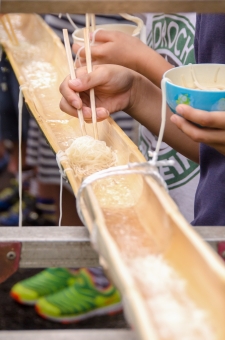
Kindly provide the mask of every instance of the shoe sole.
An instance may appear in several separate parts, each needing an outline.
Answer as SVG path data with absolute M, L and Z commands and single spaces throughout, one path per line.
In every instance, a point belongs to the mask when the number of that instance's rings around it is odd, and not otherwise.
M 10 296 L 17 302 L 23 305 L 34 306 L 37 302 L 39 300 L 35 299 L 37 300 L 22 300 L 19 295 L 13 292 L 10 292 Z
M 86 319 L 96 316 L 104 315 L 108 314 L 109 315 L 119 313 L 123 311 L 122 303 L 121 302 L 119 303 L 102 308 L 99 308 L 84 314 L 76 316 L 66 317 L 54 317 L 43 314 L 39 309 L 38 306 L 35 306 L 35 309 L 38 314 L 39 315 L 44 318 L 49 320 L 57 322 L 66 324 L 70 323 L 74 323 L 79 322 Z

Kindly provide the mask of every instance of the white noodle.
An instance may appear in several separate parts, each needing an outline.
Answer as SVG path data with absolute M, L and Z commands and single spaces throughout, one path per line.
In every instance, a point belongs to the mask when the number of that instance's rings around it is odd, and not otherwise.
M 75 139 L 68 149 L 64 150 L 69 159 L 76 176 L 80 178 L 86 177 L 94 173 L 99 171 L 117 165 L 117 156 L 116 152 L 106 145 L 104 141 L 97 140 L 90 136 L 86 135 Z
M 132 259 L 133 260 L 128 261 L 128 265 L 134 278 L 137 280 L 142 290 L 148 307 L 154 322 L 159 333 L 160 339 L 167 340 L 215 340 L 215 334 L 207 313 L 207 312 L 197 307 L 193 301 L 189 297 L 187 293 L 185 281 L 179 277 L 175 270 L 166 263 L 162 256 L 148 255 L 149 256 Z
M 203 90 L 212 91 L 216 91 L 225 90 L 225 85 L 217 84 L 215 83 L 217 79 L 218 73 L 220 69 L 217 69 L 214 78 L 214 84 L 211 86 L 207 86 L 201 85 L 197 79 L 193 68 L 191 66 L 191 73 L 193 80 L 193 82 L 196 87 L 196 89 Z

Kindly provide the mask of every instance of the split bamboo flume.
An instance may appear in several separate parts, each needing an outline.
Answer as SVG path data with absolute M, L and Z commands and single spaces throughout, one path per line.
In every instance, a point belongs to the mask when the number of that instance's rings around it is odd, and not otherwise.
M 167 193 L 151 176 L 131 174 L 129 175 L 112 176 L 97 181 L 85 189 L 81 198 L 81 208 L 84 221 L 91 234 L 93 245 L 99 253 L 101 262 L 123 296 L 125 313 L 130 323 L 137 332 L 140 339 L 163 340 L 225 340 L 225 268 L 221 259 L 205 244 L 184 219 Z M 22 88 L 28 106 L 55 153 L 67 150 L 73 140 L 82 136 L 79 120 L 64 113 L 58 108 L 61 97 L 58 89 L 61 82 L 69 73 L 64 46 L 59 39 L 38 15 L 12 14 L 0 24 L 0 39 Z M 119 166 L 130 162 L 145 162 L 144 158 L 137 148 L 115 123 L 111 118 L 98 124 L 98 137 L 116 152 Z M 68 171 L 67 176 L 76 196 L 82 180 L 73 171 Z M 64 169 L 73 168 L 69 160 L 62 159 L 61 164 Z M 85 123 L 87 134 L 93 137 L 93 127 Z

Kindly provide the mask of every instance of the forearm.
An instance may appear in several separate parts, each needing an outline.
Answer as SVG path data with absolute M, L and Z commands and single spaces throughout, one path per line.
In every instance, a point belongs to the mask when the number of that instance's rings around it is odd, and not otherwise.
M 158 136 L 159 132 L 161 123 L 161 117 L 162 95 L 161 90 L 145 78 L 141 76 L 135 78 L 135 82 L 131 96 L 132 96 L 130 102 L 133 104 L 126 110 L 132 117 L 138 121 L 154 134 Z M 167 112 L 166 125 L 163 140 L 165 142 L 173 148 L 190 159 L 198 163 L 199 161 L 199 143 L 195 142 L 181 131 L 180 129 L 170 121 L 170 117 L 174 114 L 167 107 Z
M 141 43 L 141 48 L 137 52 L 137 54 L 135 58 L 136 60 L 135 65 L 136 63 L 136 71 L 141 74 L 147 78 L 153 83 L 160 88 L 161 86 L 161 80 L 165 72 L 173 67 L 170 63 L 165 60 L 162 56 L 149 47 Z
M 92 58 L 92 62 L 97 65 L 102 64 L 117 64 L 133 70 L 141 74 L 146 77 L 157 86 L 160 87 L 161 80 L 164 73 L 165 72 L 174 66 L 169 63 L 160 55 L 137 38 L 133 37 L 121 32 L 115 32 L 99 31 L 95 38 L 99 44 L 91 47 Z M 73 47 L 75 54 L 80 46 L 74 45 Z M 84 51 L 81 51 L 80 56 L 85 57 Z

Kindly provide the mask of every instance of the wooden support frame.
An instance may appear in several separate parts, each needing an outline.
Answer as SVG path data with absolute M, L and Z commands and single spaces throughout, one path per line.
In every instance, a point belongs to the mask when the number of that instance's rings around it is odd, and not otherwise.
M 19 263 L 19 268 L 44 268 L 53 266 L 70 267 L 80 267 L 99 266 L 98 255 L 93 249 L 90 243 L 89 233 L 86 227 L 25 227 L 21 228 L 11 227 L 0 227 L 0 243 L 7 243 L 18 242 L 22 244 Z M 207 242 L 214 248 L 217 243 L 225 240 L 225 231 L 224 227 L 194 227 L 194 230 Z
M 39 340 L 74 340 L 76 337 L 76 340 L 106 340 L 104 339 L 111 340 L 118 340 L 116 339 L 125 340 L 136 340 L 137 338 L 135 335 L 134 331 L 121 329 L 114 329 L 116 330 L 111 329 L 95 330 L 91 329 L 91 330 L 49 330 L 27 331 L 11 331 L 4 331 L 0 332 L 0 339 L 9 340 L 17 340 L 20 338 L 24 340 L 34 340 L 32 339 Z
M 33 13 L 31 12 L 40 13 L 73 13 L 82 14 L 87 12 L 92 13 L 106 14 L 109 13 L 124 13 L 163 12 L 184 12 L 219 13 L 225 12 L 225 0 L 137 0 L 82 0 L 2 0 L 0 13 Z
M 10 243 L 14 242 L 21 243 L 21 249 L 19 263 L 19 267 L 24 268 L 44 268 L 57 266 L 58 267 L 90 267 L 99 266 L 98 255 L 92 248 L 90 244 L 89 233 L 86 227 L 25 227 L 21 228 L 11 227 L 2 227 L 0 231 L 0 243 Z

